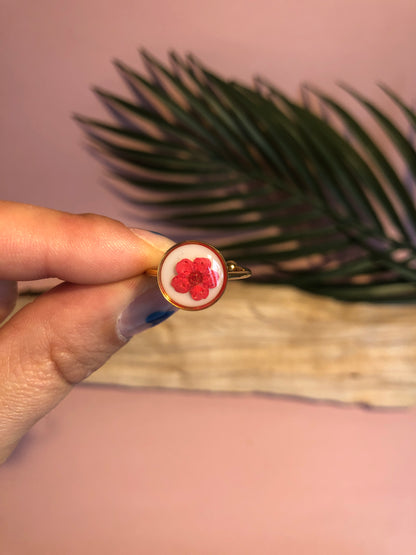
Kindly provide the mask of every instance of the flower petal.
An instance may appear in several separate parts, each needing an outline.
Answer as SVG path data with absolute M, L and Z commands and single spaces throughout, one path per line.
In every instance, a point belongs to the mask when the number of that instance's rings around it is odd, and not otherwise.
M 211 270 L 204 274 L 202 282 L 204 285 L 211 289 L 217 286 L 219 278 L 219 274 L 216 272 L 212 270 Z
M 191 288 L 190 293 L 192 297 L 192 299 L 198 301 L 204 299 L 208 296 L 209 292 L 209 290 L 207 286 L 201 283 L 201 284 L 196 285 Z
M 193 264 L 191 260 L 187 259 L 183 259 L 177 263 L 175 268 L 178 275 L 179 274 L 183 274 L 181 275 L 186 276 L 188 275 L 192 272 L 193 268 Z
M 211 260 L 207 258 L 201 258 L 195 258 L 193 262 L 193 268 L 194 270 L 203 274 L 207 272 L 210 269 L 211 265 Z
M 182 275 L 177 275 L 172 279 L 171 284 L 174 289 L 179 293 L 187 293 L 190 289 L 190 283 L 187 277 Z

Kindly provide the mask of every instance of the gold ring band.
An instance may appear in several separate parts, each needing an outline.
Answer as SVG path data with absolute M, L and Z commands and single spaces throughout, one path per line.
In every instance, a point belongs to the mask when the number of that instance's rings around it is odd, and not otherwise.
M 228 280 L 237 280 L 246 279 L 251 277 L 252 273 L 249 269 L 237 264 L 235 261 L 230 260 L 226 262 L 227 268 Z M 146 274 L 153 277 L 157 277 L 158 273 L 158 268 L 151 268 L 146 270 Z

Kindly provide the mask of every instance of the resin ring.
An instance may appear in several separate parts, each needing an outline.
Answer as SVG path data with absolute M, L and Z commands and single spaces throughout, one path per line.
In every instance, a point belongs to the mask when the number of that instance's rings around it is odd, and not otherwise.
M 159 287 L 163 295 L 172 305 L 185 310 L 202 310 L 214 304 L 223 294 L 228 280 L 243 279 L 251 276 L 251 271 L 238 265 L 233 261 L 225 261 L 220 252 L 210 245 L 196 241 L 187 241 L 175 245 L 166 252 L 161 261 L 158 269 L 148 269 L 147 274 L 157 276 Z

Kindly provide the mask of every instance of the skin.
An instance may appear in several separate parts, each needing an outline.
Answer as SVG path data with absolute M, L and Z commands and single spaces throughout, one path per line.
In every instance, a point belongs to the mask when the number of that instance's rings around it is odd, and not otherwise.
M 17 296 L 16 281 L 56 277 L 65 282 L 45 293 L 19 311 L 0 328 L 0 463 L 6 460 L 26 432 L 68 394 L 72 387 L 97 369 L 127 341 L 118 330 L 119 318 L 135 299 L 145 298 L 149 289 L 156 287 L 156 280 L 143 275 L 147 268 L 157 267 L 163 254 L 173 244 L 168 239 L 145 231 L 131 230 L 118 221 L 92 214 L 76 215 L 18 203 L 0 202 L 0 321 L 4 321 L 13 309 Z M 137 331 L 143 329 L 138 320 Z

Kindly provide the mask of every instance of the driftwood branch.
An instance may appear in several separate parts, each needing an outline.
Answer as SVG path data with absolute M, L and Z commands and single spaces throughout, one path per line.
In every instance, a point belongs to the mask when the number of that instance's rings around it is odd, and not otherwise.
M 416 404 L 416 306 L 345 304 L 328 299 L 309 295 L 287 287 L 238 283 L 232 283 L 224 296 L 215 306 L 204 311 L 193 313 L 181 311 L 167 322 L 136 337 L 101 369 L 90 378 L 90 382 L 146 387 L 174 388 L 229 392 L 260 392 L 384 407 L 412 406 Z

